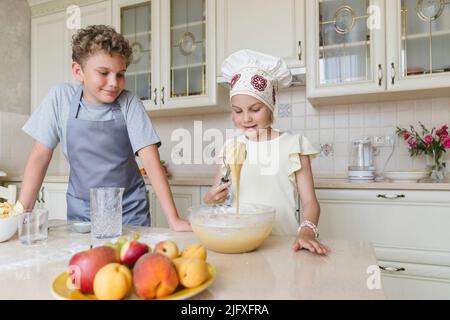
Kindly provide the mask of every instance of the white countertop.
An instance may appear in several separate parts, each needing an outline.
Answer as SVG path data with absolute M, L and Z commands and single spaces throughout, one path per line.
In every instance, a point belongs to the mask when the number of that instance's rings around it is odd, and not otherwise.
M 208 251 L 207 261 L 216 267 L 216 278 L 211 286 L 192 299 L 240 299 L 244 300 L 257 299 L 281 299 L 285 300 L 300 299 L 385 299 L 384 291 L 380 289 L 369 290 L 366 283 L 370 275 L 366 272 L 368 267 L 377 264 L 372 244 L 363 242 L 335 241 L 322 241 L 333 250 L 326 258 L 304 251 L 295 253 L 290 249 L 294 238 L 274 236 L 269 238 L 258 250 L 251 253 L 230 255 Z M 102 242 L 92 242 L 89 234 L 75 234 L 63 228 L 50 230 L 48 242 L 42 245 L 28 246 L 22 245 L 17 239 L 17 235 L 7 242 L 0 243 L 0 282 L 3 286 L 0 290 L 0 299 L 53 299 L 50 288 L 54 279 L 64 271 L 72 255 L 79 251 L 88 249 L 91 244 L 98 245 Z M 124 227 L 124 233 L 129 236 L 134 233 L 141 233 L 141 241 L 153 246 L 158 242 L 167 239 L 173 239 L 181 249 L 191 243 L 197 242 L 193 233 L 176 233 L 166 229 L 139 227 Z M 52 220 L 51 223 L 61 223 Z
M 425 181 L 421 182 L 392 182 L 388 181 L 376 182 L 351 182 L 345 178 L 337 178 L 317 177 L 314 179 L 315 189 L 376 189 L 399 190 L 431 190 L 450 191 L 450 180 L 447 180 L 443 183 L 434 183 Z M 213 182 L 214 178 L 214 174 L 210 173 L 174 173 L 169 179 L 169 185 L 188 186 L 210 186 Z M 44 182 L 51 183 L 67 183 L 69 179 L 68 175 L 47 175 L 44 180 Z M 0 181 L 5 181 L 18 182 L 22 181 L 23 177 L 19 175 L 11 175 L 7 177 L 0 177 Z M 144 179 L 147 184 L 151 184 L 149 180 L 146 176 Z

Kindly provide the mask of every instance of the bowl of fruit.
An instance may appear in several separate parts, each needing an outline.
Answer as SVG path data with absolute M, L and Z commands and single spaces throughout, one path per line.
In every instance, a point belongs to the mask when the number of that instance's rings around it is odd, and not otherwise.
M 68 263 L 67 270 L 59 275 L 52 283 L 51 292 L 55 298 L 65 300 L 88 300 L 155 299 L 159 300 L 176 299 L 186 299 L 200 293 L 211 285 L 215 277 L 215 268 L 206 261 L 208 251 L 200 244 L 193 244 L 186 246 L 181 252 L 176 243 L 169 239 L 158 242 L 154 248 L 136 238 L 130 239 L 121 236 L 115 243 L 106 243 L 102 246 L 94 247 L 74 254 Z

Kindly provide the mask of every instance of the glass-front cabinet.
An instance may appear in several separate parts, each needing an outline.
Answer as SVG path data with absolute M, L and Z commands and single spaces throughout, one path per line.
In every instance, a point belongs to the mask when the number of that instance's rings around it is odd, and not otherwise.
M 384 1 L 370 0 L 315 0 L 306 2 L 307 10 L 307 25 L 311 35 L 308 39 L 307 51 L 308 57 L 308 84 L 307 88 L 309 97 L 314 97 L 360 93 L 376 92 L 385 90 L 385 66 L 384 15 Z
M 148 1 L 124 0 L 113 0 L 113 18 L 116 28 L 129 40 L 133 50 L 133 60 L 126 73 L 127 88 L 141 98 L 147 110 L 161 114 L 165 110 L 183 109 L 215 106 L 217 99 L 216 95 L 215 52 L 215 0 L 152 0 Z
M 392 30 L 387 36 L 388 45 L 387 50 L 389 71 L 388 88 L 392 90 L 423 89 L 425 84 L 428 88 L 437 88 L 450 85 L 450 1 L 446 0 L 396 0 L 387 2 L 387 30 Z

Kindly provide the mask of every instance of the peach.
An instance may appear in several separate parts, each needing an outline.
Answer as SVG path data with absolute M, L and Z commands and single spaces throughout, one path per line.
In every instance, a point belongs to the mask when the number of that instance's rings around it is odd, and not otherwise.
M 159 253 L 163 254 L 171 259 L 173 259 L 179 256 L 179 250 L 175 242 L 174 242 L 170 240 L 164 240 L 166 241 L 161 241 L 156 244 L 155 248 L 155 252 L 159 252 Z
M 170 259 L 166 256 L 160 253 L 148 253 L 140 257 L 133 269 L 133 281 L 136 293 L 142 298 L 146 299 L 150 299 L 162 297 L 169 295 L 175 291 L 179 283 L 177 273 L 175 267 Z
M 203 260 L 206 261 L 207 255 L 207 251 L 205 247 L 203 245 L 199 244 L 191 244 L 182 251 L 181 256 L 181 257 L 188 258 L 198 258 Z
M 95 276 L 93 285 L 94 293 L 98 299 L 103 300 L 118 300 L 122 299 L 127 296 L 130 292 L 132 287 L 132 275 L 130 270 L 125 266 L 118 263 L 112 263 L 106 265 L 99 270 Z
M 185 287 L 189 288 L 193 288 L 198 286 L 207 280 L 209 275 L 208 267 L 206 261 L 202 259 L 196 258 L 181 258 L 177 263 L 177 270 L 180 283 Z

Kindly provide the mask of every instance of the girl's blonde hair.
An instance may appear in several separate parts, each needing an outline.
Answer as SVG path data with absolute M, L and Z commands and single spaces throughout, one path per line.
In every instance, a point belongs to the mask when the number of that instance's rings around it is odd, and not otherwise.
M 124 58 L 127 68 L 132 61 L 132 50 L 128 40 L 123 37 L 120 33 L 116 32 L 114 28 L 104 25 L 91 25 L 78 31 L 77 33 L 72 36 L 72 60 L 83 66 L 87 59 L 98 52 L 101 51 L 111 55 L 115 52 Z

